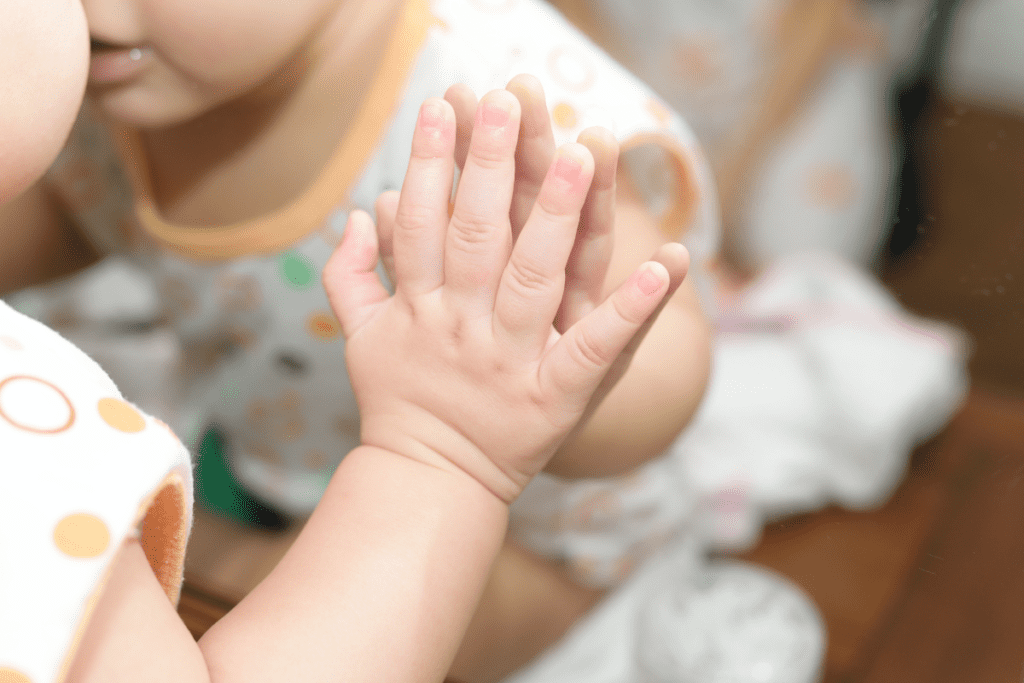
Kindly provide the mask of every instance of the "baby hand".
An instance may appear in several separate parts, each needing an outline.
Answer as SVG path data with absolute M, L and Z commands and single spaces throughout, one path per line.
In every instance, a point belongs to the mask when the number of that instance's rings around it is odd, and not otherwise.
M 565 270 L 565 284 L 561 305 L 554 322 L 555 328 L 562 333 L 600 304 L 609 286 L 608 277 L 615 241 L 617 209 L 617 170 L 620 148 L 615 136 L 608 129 L 595 126 L 581 132 L 576 141 L 587 147 L 595 162 L 594 174 L 580 217 L 577 236 Z M 515 158 L 516 170 L 510 214 L 513 238 L 517 237 L 531 212 L 556 151 L 552 123 L 542 84 L 538 78 L 528 74 L 520 74 L 512 79 L 505 88 L 519 99 L 521 110 L 520 129 Z M 665 244 L 654 252 L 650 260 L 660 262 L 672 275 L 668 293 L 657 310 L 631 340 L 604 378 L 578 427 L 582 427 L 627 370 L 634 355 L 663 308 L 681 284 L 688 269 L 690 255 L 677 244 Z M 455 84 L 446 91 L 445 98 L 453 107 L 456 115 L 456 164 L 460 167 L 465 163 L 474 124 L 478 99 L 467 85 Z M 378 228 L 385 264 L 390 260 L 390 237 L 397 207 L 398 193 L 385 193 L 377 204 Z
M 613 248 L 615 211 L 616 173 L 619 151 L 618 142 L 609 130 L 592 126 L 579 134 L 578 142 L 588 148 L 595 162 L 593 178 L 581 213 L 577 238 L 566 267 L 565 292 L 554 326 L 561 332 L 602 301 L 602 289 Z M 513 241 L 517 238 L 531 212 L 556 151 L 550 116 L 540 80 L 528 74 L 520 74 L 512 79 L 505 88 L 519 100 L 521 113 L 520 128 L 515 157 L 515 177 L 510 213 Z M 454 109 L 456 118 L 455 160 L 458 168 L 463 168 L 468 153 L 478 102 L 473 90 L 463 84 L 455 84 L 446 91 L 445 98 Z M 380 194 L 375 207 L 381 258 L 388 276 L 394 279 L 392 237 L 399 196 L 397 190 Z
M 408 170 L 395 213 L 392 241 L 396 287 L 391 297 L 374 272 L 379 253 L 375 227 L 366 213 L 352 213 L 343 241 L 324 270 L 324 284 L 347 339 L 346 356 L 361 415 L 362 441 L 444 469 L 467 474 L 508 503 L 544 465 L 580 417 L 608 368 L 665 297 L 673 274 L 657 261 L 643 264 L 618 290 L 561 335 L 552 325 L 562 300 L 566 268 L 594 169 L 594 160 L 585 146 L 573 143 L 558 150 L 514 245 L 510 217 L 520 116 L 520 102 L 508 91 L 493 91 L 480 102 L 452 215 L 448 210 L 455 164 L 456 117 L 450 104 L 438 98 L 421 106 Z

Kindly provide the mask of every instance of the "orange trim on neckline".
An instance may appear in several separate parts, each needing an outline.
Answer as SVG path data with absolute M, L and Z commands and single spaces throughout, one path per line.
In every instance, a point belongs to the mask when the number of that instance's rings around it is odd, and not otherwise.
M 123 127 L 116 131 L 114 138 L 136 196 L 135 210 L 141 229 L 170 251 L 194 260 L 215 261 L 247 256 L 280 252 L 321 228 L 328 215 L 347 198 L 364 167 L 386 131 L 404 88 L 414 61 L 426 39 L 427 32 L 434 20 L 427 0 L 408 0 L 388 44 L 374 80 L 366 94 L 353 122 L 324 168 L 312 185 L 294 201 L 278 210 L 259 217 L 219 227 L 199 228 L 170 223 L 161 217 L 153 199 L 152 182 L 141 136 L 137 130 Z

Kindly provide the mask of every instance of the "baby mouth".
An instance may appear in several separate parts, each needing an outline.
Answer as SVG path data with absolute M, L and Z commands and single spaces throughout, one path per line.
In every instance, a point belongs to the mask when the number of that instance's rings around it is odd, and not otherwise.
M 122 83 L 132 80 L 141 74 L 152 60 L 153 53 L 151 48 L 144 46 L 129 46 L 112 44 L 93 39 L 91 43 L 91 59 L 89 73 L 90 83 L 96 85 L 110 85 Z

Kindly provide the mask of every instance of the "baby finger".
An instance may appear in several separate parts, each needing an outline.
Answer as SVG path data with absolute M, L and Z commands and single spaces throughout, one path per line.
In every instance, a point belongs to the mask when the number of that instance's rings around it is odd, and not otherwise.
M 663 265 L 657 262 L 646 262 L 598 307 L 570 328 L 551 348 L 543 360 L 540 368 L 542 385 L 565 397 L 565 408 L 570 419 L 578 418 L 601 383 L 603 378 L 626 346 L 656 310 L 667 294 L 670 282 L 669 274 Z
M 559 150 L 543 184 L 530 216 L 516 242 L 501 281 L 495 304 L 495 331 L 507 335 L 529 355 L 537 358 L 550 336 L 552 323 L 564 291 L 565 266 L 576 236 L 579 216 L 593 173 L 593 160 L 587 148 L 576 143 L 570 143 Z

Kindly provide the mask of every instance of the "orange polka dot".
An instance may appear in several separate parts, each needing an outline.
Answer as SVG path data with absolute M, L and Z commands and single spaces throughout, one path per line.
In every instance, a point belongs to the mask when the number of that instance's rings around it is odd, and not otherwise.
M 336 338 L 340 332 L 340 325 L 337 320 L 332 314 L 324 312 L 319 312 L 310 316 L 307 322 L 307 329 L 314 338 L 325 340 Z
M 239 325 L 232 325 L 226 331 L 227 338 L 230 344 L 237 347 L 246 348 L 252 347 L 257 342 L 257 336 L 254 331 L 246 327 Z
M 283 411 L 292 411 L 299 410 L 302 402 L 301 394 L 294 389 L 289 389 L 281 394 L 280 404 Z
M 216 286 L 219 295 L 220 305 L 227 310 L 236 310 L 245 311 L 259 308 L 262 298 L 258 282 L 250 277 L 227 273 L 220 276 L 217 281 Z
M 103 521 L 91 514 L 80 513 L 70 515 L 62 519 L 56 526 L 53 533 L 53 540 L 58 549 L 66 555 L 77 558 L 92 558 L 100 555 L 108 548 L 110 541 L 110 534 L 106 525 Z
M 184 350 L 184 354 L 187 358 L 188 365 L 196 371 L 201 373 L 211 371 L 219 361 L 223 354 L 223 344 L 216 341 L 205 340 L 203 342 L 187 346 Z
M 0 667 L 0 683 L 32 683 L 32 680 L 28 676 L 10 668 Z
M 247 445 L 247 450 L 251 452 L 254 457 L 265 462 L 273 464 L 281 464 L 281 458 L 279 452 L 271 446 L 261 443 L 251 443 Z
M 43 434 L 55 434 L 69 429 L 75 421 L 75 411 L 67 397 L 58 387 L 44 380 L 28 376 L 12 376 L 0 382 L 0 416 L 15 427 L 25 431 Z
M 173 313 L 177 315 L 191 315 L 199 311 L 198 299 L 192 288 L 183 280 L 177 277 L 168 277 L 161 284 L 162 295 Z
M 11 350 L 16 351 L 20 351 L 24 349 L 24 346 L 17 340 L 12 337 L 8 336 L 0 336 L 0 345 Z
M 829 209 L 838 210 L 845 208 L 855 199 L 858 193 L 858 188 L 856 180 L 852 172 L 844 166 L 837 164 L 830 164 L 815 168 L 809 174 L 807 184 L 811 202 L 818 206 Z
M 358 416 L 352 418 L 340 415 L 337 415 L 333 422 L 334 429 L 342 436 L 353 436 L 358 437 L 360 433 L 360 422 Z
M 552 117 L 557 126 L 564 128 L 573 128 L 577 123 L 577 115 L 573 107 L 566 103 L 559 103 L 552 109 Z
M 306 454 L 304 458 L 304 464 L 308 469 L 315 470 L 321 470 L 327 467 L 327 454 L 321 449 L 310 449 Z
M 294 417 L 290 420 L 282 424 L 281 428 L 278 432 L 278 436 L 286 440 L 290 440 L 298 438 L 306 431 L 306 423 L 302 418 Z
M 143 431 L 146 426 L 145 420 L 139 412 L 129 404 L 118 399 L 110 398 L 104 398 L 99 401 L 97 407 L 100 416 L 108 425 L 117 430 L 126 433 L 137 433 Z
M 599 493 L 583 503 L 580 508 L 580 520 L 582 524 L 587 525 L 617 516 L 621 513 L 621 504 L 618 498 L 614 494 L 605 492 L 606 493 Z
M 548 71 L 563 87 L 576 92 L 583 92 L 592 87 L 596 81 L 597 75 L 594 65 L 588 57 L 575 48 L 566 45 L 555 48 L 549 55 L 547 62 Z
M 266 420 L 268 416 L 268 408 L 264 401 L 258 399 L 250 402 L 246 410 L 246 417 L 249 427 L 255 429 L 260 430 L 265 428 Z
M 722 48 L 717 39 L 711 36 L 690 36 L 681 40 L 672 52 L 672 56 L 675 66 L 675 70 L 682 79 L 692 87 L 705 87 L 721 78 L 723 71 Z
M 44 321 L 49 326 L 55 328 L 69 328 L 78 326 L 81 322 L 78 308 L 77 308 L 69 302 L 62 302 L 53 306 L 48 312 Z

